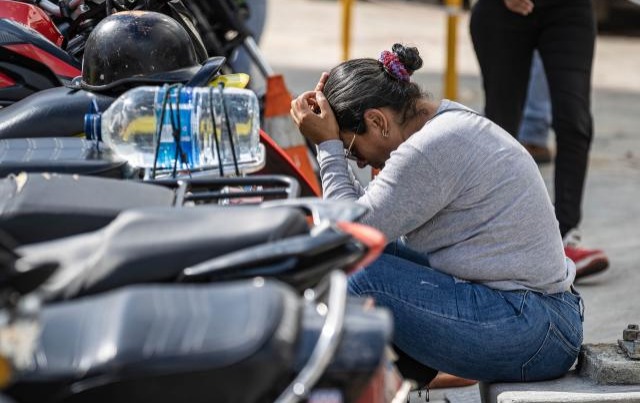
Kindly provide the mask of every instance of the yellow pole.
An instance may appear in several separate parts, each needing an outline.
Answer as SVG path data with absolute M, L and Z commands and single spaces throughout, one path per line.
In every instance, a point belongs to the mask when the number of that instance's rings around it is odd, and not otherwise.
M 8 359 L 0 355 L 0 389 L 3 389 L 9 385 L 12 378 L 12 366 Z
M 462 0 L 446 0 L 447 18 L 447 53 L 445 74 L 444 87 L 444 97 L 453 100 L 457 100 L 457 65 L 456 61 L 457 57 L 457 32 L 458 16 L 460 12 Z
M 349 59 L 350 52 L 351 32 L 351 20 L 353 0 L 342 0 L 342 60 L 346 60 Z

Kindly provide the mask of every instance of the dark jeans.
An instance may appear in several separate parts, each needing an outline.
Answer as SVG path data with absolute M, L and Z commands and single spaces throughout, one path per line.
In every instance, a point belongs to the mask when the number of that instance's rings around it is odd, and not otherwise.
M 590 101 L 592 65 L 596 32 L 591 0 L 536 0 L 534 10 L 529 16 L 522 16 L 509 11 L 502 0 L 479 0 L 473 9 L 470 24 L 470 30 L 475 50 L 482 72 L 486 100 L 485 115 L 513 135 L 517 135 L 523 112 L 534 49 L 538 49 L 546 71 L 552 105 L 553 125 L 557 141 L 557 150 L 555 170 L 555 208 L 562 235 L 578 225 L 581 217 L 581 205 L 593 130 Z

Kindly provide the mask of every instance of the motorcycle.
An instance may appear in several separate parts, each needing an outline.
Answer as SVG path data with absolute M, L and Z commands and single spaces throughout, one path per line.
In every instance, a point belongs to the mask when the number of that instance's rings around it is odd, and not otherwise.
M 0 227 L 20 258 L 15 261 L 24 268 L 37 267 L 44 261 L 59 261 L 62 268 L 43 289 L 48 296 L 45 300 L 72 298 L 137 282 L 158 281 L 202 282 L 232 278 L 273 275 L 285 280 L 300 290 L 312 285 L 332 267 L 342 267 L 346 270 L 369 255 L 380 253 L 385 239 L 377 232 L 352 222 L 364 213 L 364 209 L 351 203 L 330 203 L 315 199 L 287 199 L 284 204 L 275 200 L 261 203 L 260 207 L 207 205 L 208 200 L 232 197 L 234 193 L 218 193 L 191 191 L 184 197 L 186 184 L 182 182 L 177 192 L 154 185 L 105 179 L 47 175 L 5 179 L 0 187 L 4 187 Z M 191 208 L 178 208 L 195 201 L 201 203 Z M 308 211 L 314 221 L 310 226 L 304 213 Z M 263 193 L 266 189 L 259 189 L 253 196 Z M 160 181 L 166 187 L 171 181 Z
M 347 299 L 345 276 L 333 271 L 329 284 L 322 283 L 312 292 L 315 297 L 300 298 L 287 285 L 277 281 L 259 279 L 201 286 L 167 285 L 132 286 L 81 299 L 38 307 L 25 296 L 12 311 L 12 321 L 0 326 L 0 334 L 12 333 L 14 338 L 0 348 L 1 356 L 11 359 L 11 382 L 3 392 L 17 402 L 120 401 L 192 401 L 277 402 L 318 401 L 328 394 L 336 401 L 356 401 L 384 361 L 384 349 L 390 335 L 390 318 L 385 310 L 364 308 L 361 301 Z
M 31 157 L 39 152 L 44 151 L 45 156 L 44 160 L 24 162 L 24 159 L 15 158 L 10 156 L 7 159 L 10 164 L 2 164 L 3 168 L 14 164 L 11 172 L 15 172 L 18 165 L 29 170 L 38 171 L 44 169 L 51 170 L 51 165 L 63 172 L 76 172 L 79 166 L 82 173 L 90 172 L 111 175 L 118 177 L 125 177 L 131 173 L 128 167 L 120 161 L 105 161 L 101 152 L 92 142 L 78 139 L 41 139 L 20 140 L 2 140 L 2 148 L 13 150 L 21 150 L 17 153 Z M 281 157 L 275 162 L 288 168 L 294 166 L 287 158 Z M 304 185 L 304 175 L 295 175 L 301 180 L 303 192 L 307 189 L 308 194 L 315 194 L 309 187 Z M 51 103 L 64 104 L 58 94 L 52 92 Z M 53 156 L 58 156 L 60 152 L 67 155 L 68 160 L 61 163 L 56 163 L 57 159 Z M 15 131 L 16 135 L 10 135 L 5 137 L 24 137 L 24 131 Z M 272 148 L 276 154 L 280 151 L 277 146 Z M 263 134 L 263 141 L 267 142 L 269 137 Z M 3 119 L 1 120 L 16 122 L 12 119 Z M 98 97 L 94 94 L 89 94 L 90 97 Z M 32 110 L 43 110 L 37 107 Z M 47 127 L 57 127 L 55 124 Z M 40 135 L 46 131 L 39 131 Z M 41 121 L 46 122 L 47 118 Z M 7 158 L 6 153 L 3 158 Z M 35 105 L 41 105 L 36 102 Z M 295 169 L 291 170 L 295 173 Z
M 332 217 L 352 219 L 362 213 L 362 208 L 313 200 L 307 208 L 317 220 L 311 227 L 297 206 L 302 200 L 289 199 L 255 207 L 245 206 L 159 207 L 124 211 L 100 230 L 51 241 L 4 249 L 1 284 L 10 283 L 5 306 L 29 298 L 45 302 L 37 321 L 41 331 L 33 338 L 32 354 L 22 354 L 22 365 L 6 393 L 19 402 L 44 401 L 124 400 L 129 401 L 215 400 L 230 401 L 314 401 L 331 397 L 336 401 L 356 401 L 366 384 L 377 386 L 359 401 L 392 401 L 381 393 L 390 382 L 395 392 L 400 384 L 382 352 L 391 335 L 387 312 L 365 309 L 360 301 L 345 302 L 344 274 L 330 269 L 347 269 L 366 254 L 378 254 L 383 240 L 376 246 L 362 244 L 362 228 L 348 236 Z M 325 286 L 319 279 L 329 273 L 332 280 L 327 303 L 317 301 Z M 76 188 L 91 194 L 91 180 L 106 185 L 107 179 L 86 178 Z M 112 181 L 114 185 L 149 190 L 157 185 Z M 51 214 L 64 205 L 49 191 Z M 38 199 L 33 187 L 20 195 Z M 131 286 L 131 284 L 168 283 L 172 285 Z M 70 199 L 78 199 L 71 186 L 60 190 L 71 190 Z M 241 385 L 246 382 L 253 384 L 249 391 Z M 264 376 L 264 365 L 270 365 L 269 374 Z M 24 190 L 32 181 L 22 180 Z M 206 285 L 181 284 L 204 281 Z M 89 211 L 93 200 L 85 199 Z M 284 286 L 272 278 L 287 281 Z M 223 281 L 225 286 L 210 285 Z

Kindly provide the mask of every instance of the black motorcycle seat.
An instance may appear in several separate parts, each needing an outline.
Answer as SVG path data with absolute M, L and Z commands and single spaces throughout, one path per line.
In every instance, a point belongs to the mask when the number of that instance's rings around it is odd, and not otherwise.
M 0 110 L 0 139 L 43 137 L 65 137 L 81 135 L 84 133 L 84 115 L 89 112 L 89 107 L 94 99 L 97 103 L 99 108 L 102 112 L 113 102 L 114 98 L 107 95 L 63 87 L 57 87 L 38 92 Z
M 23 403 L 68 401 L 81 402 L 247 402 L 268 401 L 286 386 L 292 374 L 301 305 L 293 290 L 278 281 L 267 281 L 259 285 L 250 280 L 219 285 L 162 285 L 129 287 L 98 296 L 46 306 L 40 314 L 42 330 L 33 357 L 33 367 L 18 377 L 8 394 Z
M 108 224 L 123 210 L 136 207 L 161 206 L 172 206 L 174 201 L 174 192 L 167 188 L 136 182 L 75 175 L 41 174 L 31 174 L 24 173 L 0 180 L 0 230 L 9 235 L 16 244 L 25 244 L 45 241 L 85 232 L 96 230 Z
M 36 137 L 28 138 L 0 139 L 0 177 L 5 177 L 11 174 L 17 174 L 21 172 L 51 172 L 86 175 L 117 178 L 129 178 L 135 176 L 136 172 L 128 165 L 126 160 L 116 158 L 111 151 L 102 147 L 97 148 L 93 141 L 75 137 Z
M 263 208 L 252 206 L 203 206 L 190 208 L 151 208 L 128 210 L 122 213 L 111 223 L 100 230 L 52 241 L 20 247 L 16 251 L 21 255 L 20 264 L 38 266 L 44 262 L 59 262 L 61 268 L 42 288 L 44 297 L 50 300 L 65 299 L 100 292 L 135 283 L 164 282 L 175 281 L 185 268 L 215 257 L 250 246 L 260 245 L 301 234 L 307 234 L 309 230 L 306 218 L 301 211 L 293 207 Z

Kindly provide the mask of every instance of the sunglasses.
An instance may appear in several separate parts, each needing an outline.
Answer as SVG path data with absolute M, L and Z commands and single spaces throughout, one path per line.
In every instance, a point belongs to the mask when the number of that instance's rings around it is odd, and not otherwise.
M 352 149 L 356 136 L 356 134 L 354 134 L 352 139 L 349 145 L 344 151 L 345 158 L 354 161 L 358 161 L 358 157 L 354 154 L 352 153 Z

